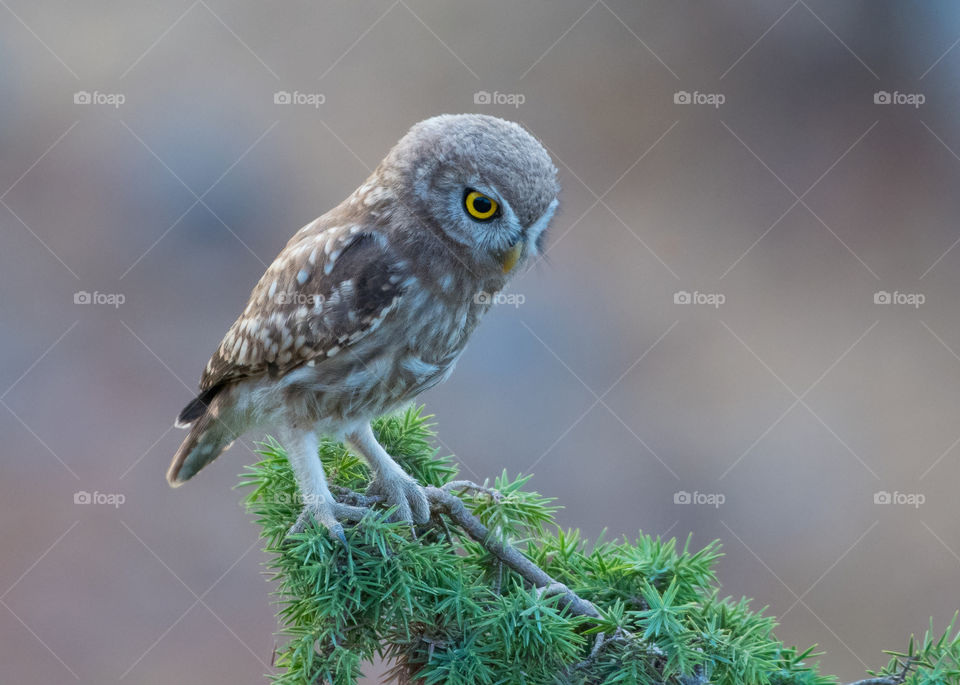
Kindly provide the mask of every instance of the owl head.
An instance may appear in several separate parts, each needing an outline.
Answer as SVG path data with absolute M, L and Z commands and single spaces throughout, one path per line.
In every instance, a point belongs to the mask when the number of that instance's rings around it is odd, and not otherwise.
M 546 228 L 558 204 L 557 170 L 543 146 L 518 124 L 487 115 L 462 114 L 436 116 L 414 125 L 385 158 L 379 170 L 396 193 L 400 203 L 421 225 L 413 230 L 429 229 L 440 235 L 481 271 L 506 274 L 540 249 Z

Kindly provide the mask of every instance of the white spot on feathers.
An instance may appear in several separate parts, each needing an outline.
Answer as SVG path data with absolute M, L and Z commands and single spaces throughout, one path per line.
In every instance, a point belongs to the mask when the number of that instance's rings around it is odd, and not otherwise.
M 324 266 L 324 273 L 328 275 L 331 273 L 337 259 L 341 252 L 341 250 L 335 250 L 331 251 L 327 250 L 328 259 Z M 332 244 L 332 240 L 328 245 L 328 247 Z

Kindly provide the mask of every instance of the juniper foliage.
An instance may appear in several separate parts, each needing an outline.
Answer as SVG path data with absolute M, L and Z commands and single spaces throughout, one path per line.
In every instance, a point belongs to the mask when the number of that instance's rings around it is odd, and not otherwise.
M 361 675 L 362 665 L 379 655 L 393 665 L 389 677 L 399 683 L 467 685 L 609 684 L 674 685 L 825 685 L 837 683 L 810 664 L 815 652 L 788 647 L 774 637 L 775 618 L 750 608 L 748 599 L 721 598 L 713 566 L 722 553 L 716 541 L 694 552 L 690 544 L 639 534 L 635 540 L 586 542 L 576 530 L 561 530 L 554 524 L 555 502 L 526 488 L 530 476 L 501 474 L 489 487 L 456 480 L 453 461 L 433 447 L 430 417 L 417 408 L 374 422 L 380 442 L 406 470 L 438 497 L 460 498 L 466 506 L 460 522 L 472 517 L 484 525 L 487 537 L 474 540 L 446 509 L 434 506 L 431 522 L 413 532 L 407 525 L 388 521 L 390 511 L 360 494 L 371 477 L 364 462 L 339 443 L 325 439 L 318 450 L 336 498 L 370 509 L 360 522 L 346 527 L 347 547 L 316 527 L 289 537 L 286 532 L 301 510 L 295 481 L 280 444 L 270 438 L 261 446 L 264 459 L 244 472 L 240 485 L 251 488 L 246 500 L 266 539 L 285 644 L 275 659 L 280 672 L 269 676 L 278 684 L 322 683 L 353 685 Z M 911 638 L 906 653 L 891 652 L 888 665 L 858 685 L 960 685 L 960 641 L 952 624 L 937 638 L 932 626 L 920 642 Z M 517 572 L 503 550 L 519 549 L 562 590 L 534 586 L 529 573 Z

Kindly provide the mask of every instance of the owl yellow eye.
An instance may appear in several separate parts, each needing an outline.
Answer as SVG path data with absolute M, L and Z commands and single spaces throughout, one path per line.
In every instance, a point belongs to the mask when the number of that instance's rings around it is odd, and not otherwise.
M 464 205 L 466 210 L 471 217 L 479 221 L 487 221 L 491 219 L 498 213 L 499 207 L 498 203 L 491 198 L 475 190 L 468 190 L 464 200 Z

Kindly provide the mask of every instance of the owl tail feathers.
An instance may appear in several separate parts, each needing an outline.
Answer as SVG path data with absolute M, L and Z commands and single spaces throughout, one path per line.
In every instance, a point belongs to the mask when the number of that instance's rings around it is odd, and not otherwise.
M 173 487 L 178 487 L 191 478 L 205 466 L 216 458 L 232 444 L 235 435 L 217 419 L 205 415 L 193 425 L 190 432 L 177 451 L 167 472 L 167 481 Z
M 206 390 L 188 404 L 179 415 L 176 423 L 178 427 L 190 428 L 190 432 L 177 450 L 167 473 L 167 481 L 173 487 L 177 487 L 188 480 L 229 447 L 237 436 L 231 425 L 232 412 L 210 411 L 211 404 L 215 403 L 222 405 L 217 396 L 224 386 L 220 385 Z
M 223 385 L 219 384 L 207 389 L 191 401 L 180 413 L 174 425 L 179 428 L 187 428 L 196 421 L 206 414 L 210 404 L 216 395 L 223 389 Z

